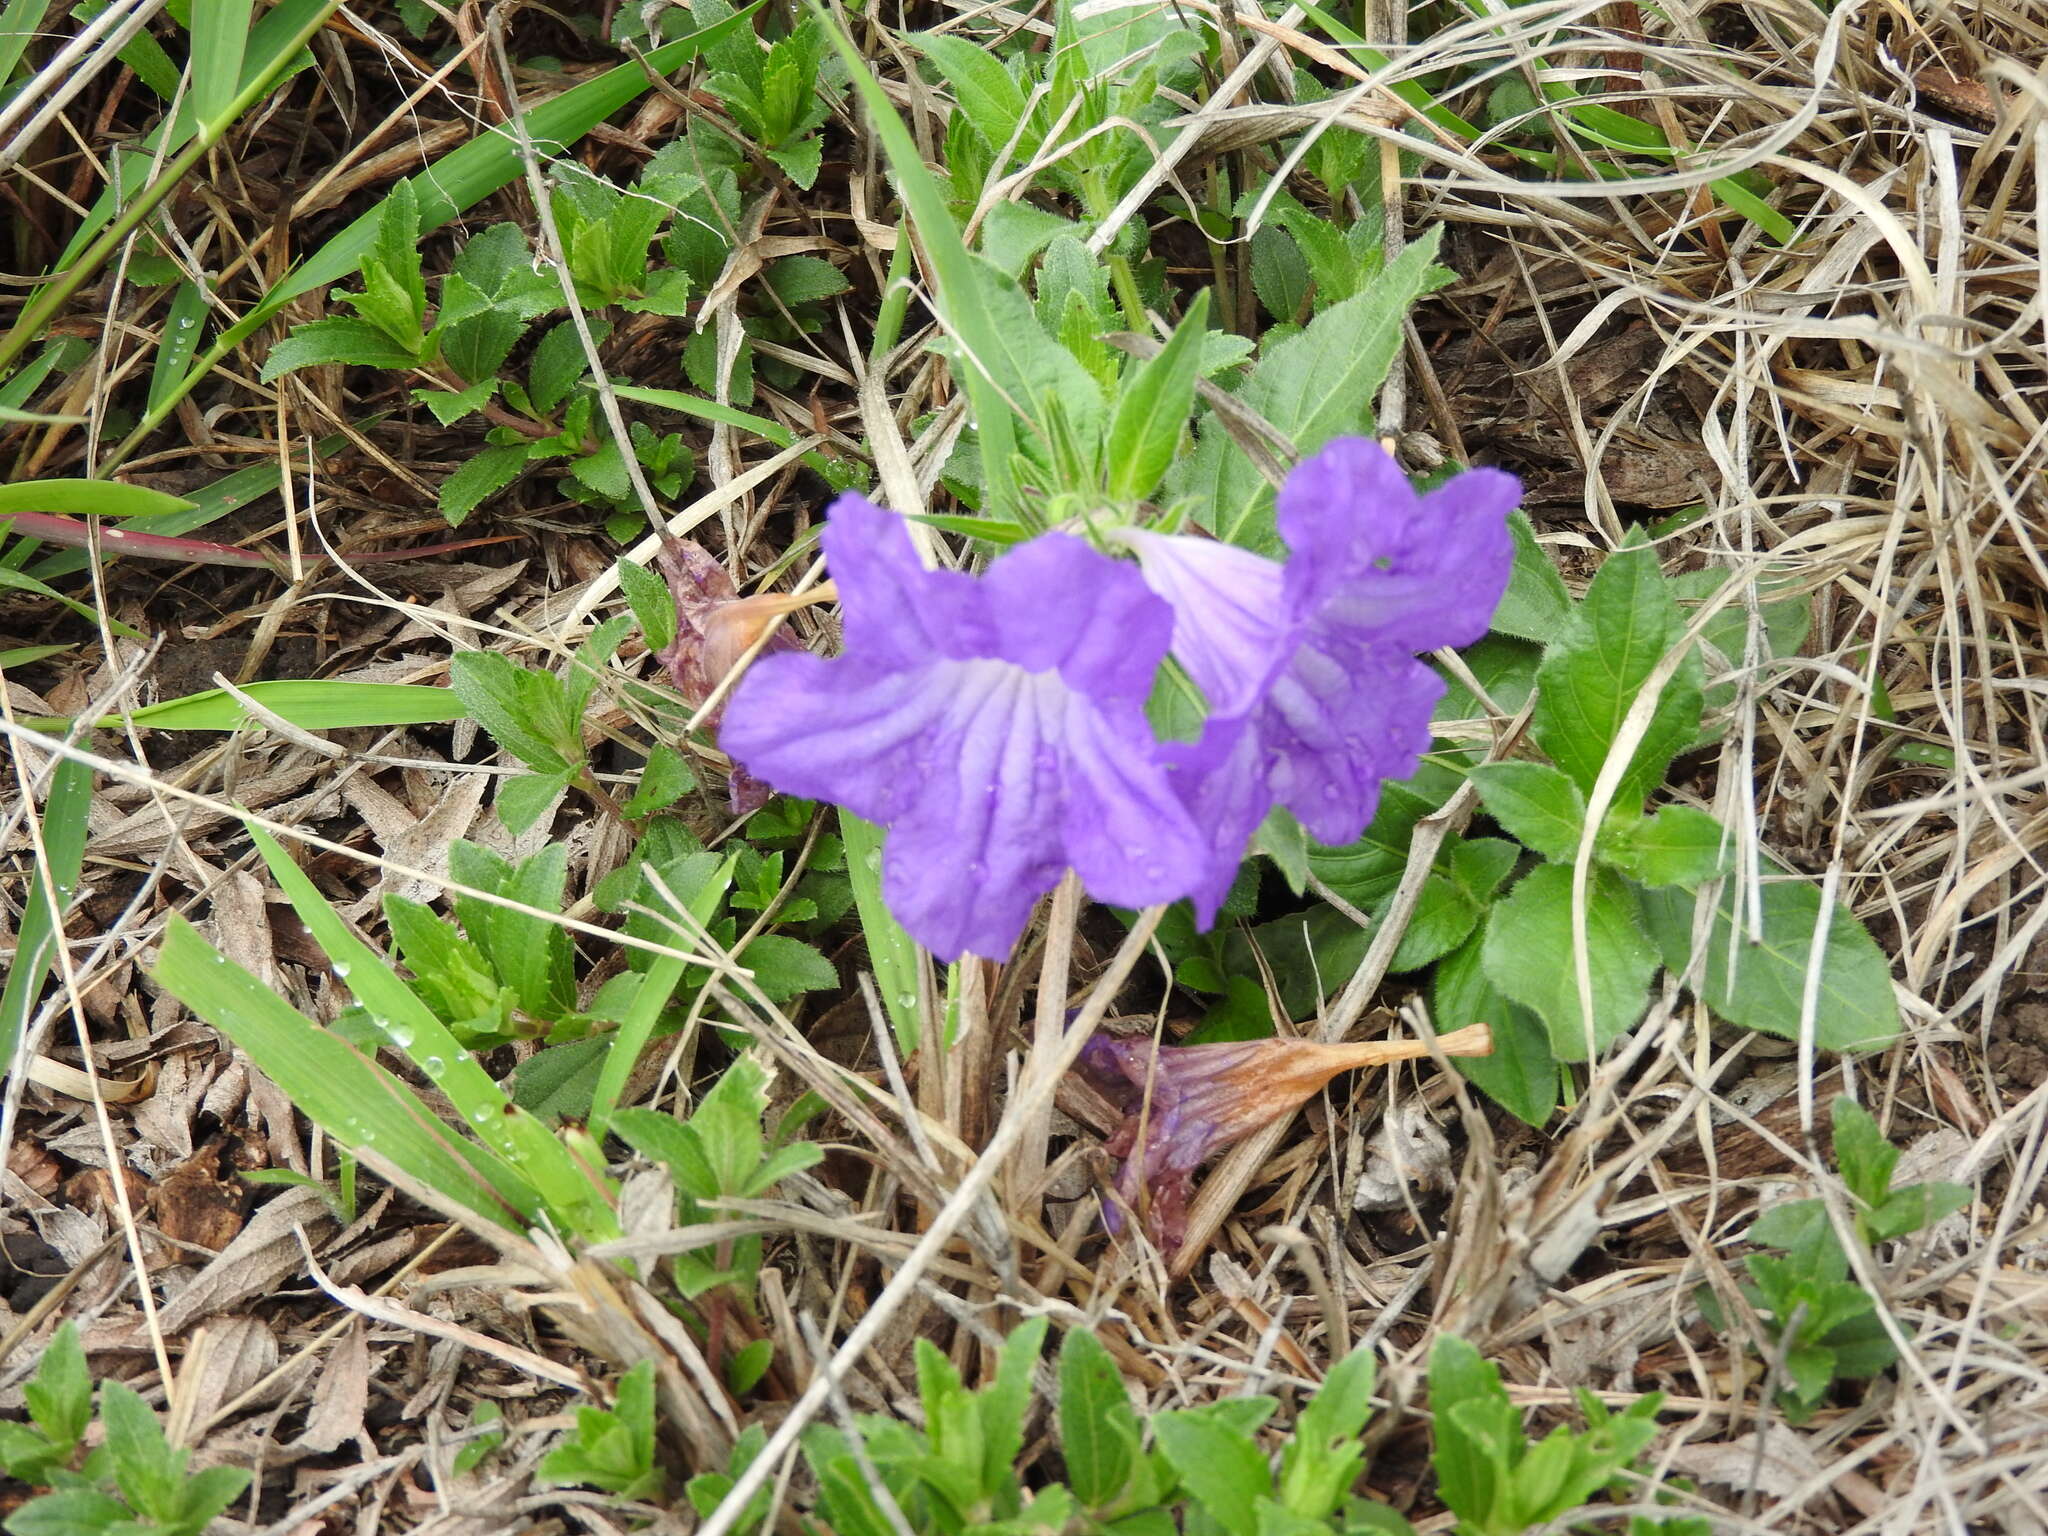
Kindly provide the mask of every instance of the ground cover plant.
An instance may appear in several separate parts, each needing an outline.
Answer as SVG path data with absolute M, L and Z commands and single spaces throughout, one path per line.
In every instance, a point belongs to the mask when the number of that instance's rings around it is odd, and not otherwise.
M 1807 5 L 638 5 L 573 12 L 316 0 L 0 6 L 0 152 L 13 276 L 0 326 L 0 727 L 7 735 L 0 1129 L 0 1526 L 11 1532 L 543 1529 L 1278 1536 L 1417 1530 L 2001 1529 L 2040 1519 L 2048 958 L 2041 884 L 2038 80 L 2048 16 Z

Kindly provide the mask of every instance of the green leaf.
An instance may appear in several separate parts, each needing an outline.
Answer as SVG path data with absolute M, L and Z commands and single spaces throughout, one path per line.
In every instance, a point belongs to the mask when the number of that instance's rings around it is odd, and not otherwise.
M 412 390 L 413 398 L 427 407 L 441 425 L 448 426 L 484 408 L 494 396 L 498 387 L 497 379 L 489 377 L 461 392 L 424 388 Z
M 852 285 L 844 273 L 830 262 L 814 256 L 799 255 L 781 259 L 768 266 L 764 274 L 769 286 L 783 303 L 792 307 L 822 300 L 847 291 Z
M 52 1336 L 38 1364 L 36 1376 L 22 1388 L 24 1399 L 33 1421 L 44 1437 L 67 1455 L 83 1438 L 92 1420 L 92 1381 L 76 1323 L 66 1320 Z
M 88 817 L 93 797 L 93 769 L 68 759 L 54 765 L 40 822 L 44 859 L 39 861 L 25 893 L 25 904 L 18 919 L 13 953 L 0 986 L 0 1062 L 13 1063 L 16 1050 L 54 960 L 56 938 L 76 892 L 88 837 Z
M 1578 786 L 1557 767 L 1525 761 L 1504 761 L 1477 766 L 1471 773 L 1487 812 L 1502 828 L 1534 851 L 1554 860 L 1570 860 L 1575 856 L 1585 824 L 1586 801 Z
M 1520 1419 L 1507 1396 L 1496 1367 L 1464 1339 L 1441 1333 L 1432 1349 L 1429 1368 L 1429 1400 L 1436 1422 L 1434 1465 L 1442 1501 L 1474 1531 L 1496 1531 L 1504 1528 L 1490 1518 L 1505 1492 L 1509 1471 L 1508 1446 L 1521 1439 Z
M 252 0 L 195 0 L 190 9 L 189 108 L 201 124 L 218 124 L 228 117 L 239 92 L 244 56 L 248 45 L 253 7 Z
M 1253 235 L 1250 244 L 1252 279 L 1256 296 L 1275 321 L 1289 325 L 1296 321 L 1307 302 L 1311 287 L 1309 267 L 1300 247 L 1292 236 L 1280 228 L 1268 225 L 1260 228 Z
M 1694 985 L 1710 1009 L 1728 1022 L 1789 1039 L 1798 1038 L 1808 967 L 1821 914 L 1821 890 L 1801 877 L 1779 877 L 1768 870 L 1758 893 L 1762 921 L 1757 939 L 1750 940 L 1747 912 L 1738 913 L 1734 881 L 1724 882 L 1715 900 L 1711 929 Z M 1869 1050 L 1887 1045 L 1898 1035 L 1899 1017 L 1887 960 L 1852 913 L 1837 903 L 1830 914 L 1815 1003 L 1815 1040 L 1821 1049 L 1838 1052 Z M 1668 969 L 1685 975 L 1691 966 L 1694 896 L 1668 887 L 1638 893 L 1647 927 Z
M 116 1530 L 132 1516 L 128 1506 L 114 1497 L 90 1488 L 74 1487 L 31 1500 L 9 1516 L 4 1527 L 11 1536 L 92 1536 Z
M 1437 226 L 1413 242 L 1363 291 L 1317 315 L 1303 330 L 1268 350 L 1240 393 L 1241 402 L 1287 436 L 1304 456 L 1337 437 L 1367 429 L 1373 401 L 1400 349 L 1406 315 L 1418 298 L 1451 280 L 1454 275 L 1434 264 L 1442 229 Z M 1212 416 L 1173 488 L 1196 495 L 1214 533 L 1227 541 L 1266 551 L 1278 547 L 1272 523 L 1272 492 L 1255 467 Z
M 991 209 L 982 226 L 982 255 L 1006 275 L 1021 281 L 1032 260 L 1057 238 L 1085 236 L 1085 231 L 1073 221 L 1024 202 L 1001 202 Z
M 774 1359 L 774 1342 L 766 1337 L 751 1341 L 735 1353 L 727 1367 L 727 1382 L 729 1390 L 737 1396 L 743 1396 L 753 1390 L 765 1376 Z
M 528 367 L 528 392 L 537 410 L 552 411 L 566 399 L 570 391 L 588 374 L 589 363 L 574 321 L 564 320 L 549 328 L 535 345 Z M 592 324 L 593 339 L 601 342 L 607 333 L 601 324 Z
M 439 495 L 440 510 L 451 526 L 459 526 L 478 505 L 513 482 L 529 461 L 529 450 L 524 444 L 486 446 L 460 464 L 441 484 Z
M 668 649 L 675 641 L 677 618 L 673 599 L 664 581 L 658 574 L 630 561 L 622 560 L 617 565 L 618 583 L 643 631 L 649 652 L 658 652 Z
M 465 711 L 460 697 L 450 689 L 420 685 L 359 683 L 336 680 L 287 679 L 241 685 L 238 692 L 295 726 L 313 732 L 369 726 L 440 723 L 460 719 Z M 237 731 L 253 723 L 246 707 L 231 694 L 215 689 L 143 707 L 124 716 L 106 716 L 94 723 L 101 729 L 129 726 L 157 730 Z
M 955 34 L 945 33 L 917 33 L 906 39 L 933 62 L 954 91 L 958 111 L 966 115 L 993 152 L 1002 152 L 1024 117 L 1027 105 L 1024 91 L 996 53 Z
M 1696 888 L 1725 870 L 1727 834 L 1714 817 L 1692 807 L 1674 804 L 1661 807 L 1652 817 L 1632 817 L 1616 814 L 1601 828 L 1595 855 L 1644 886 Z
M 808 991 L 827 991 L 838 987 L 837 972 L 830 962 L 812 945 L 796 939 L 778 935 L 764 934 L 751 941 L 737 958 L 738 962 L 753 972 L 755 983 L 766 996 L 777 1001 Z
M 155 1414 L 134 1390 L 118 1380 L 107 1380 L 100 1387 L 100 1415 L 106 1431 L 105 1445 L 115 1483 L 137 1513 L 166 1522 L 178 1512 L 187 1453 L 170 1448 Z
M 298 369 L 314 369 L 330 362 L 347 362 L 363 369 L 410 369 L 421 357 L 400 345 L 364 319 L 351 319 L 346 315 L 332 315 L 291 329 L 291 335 L 272 347 L 262 362 L 262 379 L 265 383 Z
M 450 661 L 450 685 L 473 719 L 485 727 L 497 743 L 532 768 L 545 773 L 559 773 L 572 768 L 552 740 L 551 722 L 545 717 L 543 693 L 551 686 L 558 694 L 560 681 L 518 665 L 499 652 L 460 651 Z
M 1372 1409 L 1370 1400 L 1376 1372 L 1372 1345 L 1362 1343 L 1332 1367 L 1312 1402 L 1302 1411 L 1282 1454 L 1279 1484 L 1280 1503 L 1295 1516 L 1314 1522 L 1318 1533 L 1328 1533 L 1324 1522 L 1338 1507 L 1356 1479 L 1364 1454 L 1357 1437 Z
M 1570 595 L 1552 560 L 1537 541 L 1528 515 L 1518 509 L 1508 516 L 1514 543 L 1514 558 L 1507 587 L 1490 626 L 1495 632 L 1542 643 L 1556 636 L 1572 611 Z
M 1207 330 L 1208 290 L 1200 291 L 1160 353 L 1140 365 L 1122 385 L 1108 432 L 1106 460 L 1108 494 L 1115 501 L 1136 501 L 1151 494 L 1176 456 L 1194 400 L 1201 356 L 1201 339 Z
M 888 908 L 882 894 L 883 834 L 880 828 L 841 807 L 838 820 L 846 851 L 847 871 L 876 983 L 901 1051 L 907 1059 L 917 1048 L 921 1026 L 920 981 L 923 967 L 920 950 Z
M 1139 1461 L 1140 1430 L 1115 1361 L 1096 1337 L 1085 1328 L 1070 1329 L 1062 1342 L 1059 1363 L 1058 1422 L 1062 1456 L 1074 1494 L 1091 1510 L 1104 1510 L 1115 1504 L 1131 1481 Z
M 1590 794 L 1612 745 L 1645 682 L 1681 634 L 1683 621 L 1649 547 L 1632 545 L 1612 553 L 1548 650 L 1539 673 L 1539 695 L 1531 732 L 1548 755 Z M 1637 811 L 1655 788 L 1673 757 L 1696 739 L 1702 707 L 1701 664 L 1694 651 L 1665 684 L 1649 723 L 1612 800 L 1615 807 Z
M 1867 1110 L 1846 1095 L 1837 1095 L 1831 1103 L 1832 1143 L 1837 1165 L 1850 1192 L 1865 1208 L 1881 1205 L 1889 1194 L 1893 1172 L 1900 1154 L 1885 1138 L 1877 1123 Z
M 513 1101 L 542 1120 L 587 1119 L 599 1077 L 614 1042 L 607 1034 L 545 1047 L 514 1068 Z
M 1587 886 L 1585 922 L 1592 1009 L 1590 1043 L 1577 983 L 1572 920 L 1572 869 L 1548 863 L 1529 872 L 1492 911 L 1482 949 L 1486 976 L 1502 993 L 1540 1015 L 1548 1028 L 1552 1051 L 1561 1060 L 1582 1061 L 1600 1053 L 1642 1017 L 1658 957 L 1638 925 L 1627 888 L 1613 874 L 1595 869 Z
M 572 768 L 554 772 L 524 775 L 501 780 L 493 802 L 500 820 L 507 830 L 516 836 L 534 825 L 564 794 L 576 773 Z
M 1439 963 L 1432 977 L 1432 1019 L 1441 1032 L 1480 1022 L 1490 1023 L 1494 1048 L 1491 1056 L 1456 1059 L 1456 1069 L 1489 1097 L 1527 1124 L 1540 1128 L 1547 1124 L 1557 1108 L 1558 1073 L 1547 1030 L 1540 1016 L 1512 1002 L 1488 981 L 1481 955 L 1486 937 L 1483 931 Z
M 1153 1416 L 1152 1427 L 1158 1445 L 1184 1487 L 1230 1536 L 1252 1536 L 1257 1527 L 1257 1500 L 1270 1490 L 1271 1478 L 1264 1455 L 1253 1438 L 1234 1432 L 1210 1416 L 1187 1411 L 1168 1411 Z
M 145 487 L 110 481 L 74 479 L 22 480 L 0 486 L 0 515 L 33 511 L 82 516 L 127 517 L 170 514 L 192 509 L 196 503 Z
M 1974 1192 L 1966 1186 L 1945 1182 L 1931 1182 L 1907 1186 L 1891 1192 L 1877 1208 L 1864 1215 L 1864 1226 L 1871 1242 L 1883 1242 L 1929 1227 L 1957 1211 L 1967 1208 L 1974 1199 Z
M 637 788 L 621 809 L 628 818 L 637 819 L 654 813 L 669 806 L 696 787 L 695 775 L 682 755 L 673 747 L 659 744 L 652 748 Z

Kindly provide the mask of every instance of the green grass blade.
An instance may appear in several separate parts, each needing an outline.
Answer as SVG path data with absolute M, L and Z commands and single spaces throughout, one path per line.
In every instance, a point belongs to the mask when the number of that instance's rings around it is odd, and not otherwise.
M 656 957 L 644 975 L 625 1018 L 615 1032 L 599 1074 L 587 1123 L 591 1135 L 601 1146 L 622 1091 L 661 1014 L 681 982 L 687 963 L 674 956 L 665 954 Z
M 835 17 L 821 8 L 819 12 L 828 35 L 845 63 L 885 149 L 893 179 L 910 216 L 910 223 L 931 262 L 938 290 L 935 300 L 942 317 L 969 354 L 970 364 L 960 370 L 971 399 L 988 494 L 983 510 L 1005 516 L 1017 510 L 1012 460 L 1017 441 L 1010 410 L 986 375 L 970 360 L 1003 355 L 1009 345 L 978 301 L 982 285 L 976 265 L 953 221 L 944 196 L 881 85 Z
M 573 1230 L 600 1237 L 617 1235 L 596 1190 L 561 1141 L 541 1122 L 515 1104 L 433 1012 L 395 972 L 392 961 L 360 940 L 273 837 L 258 825 L 248 823 L 250 834 L 276 881 L 345 984 L 398 1050 L 405 1052 L 444 1094 L 475 1135 L 520 1174 L 547 1211 Z
M 5 87 L 24 54 L 28 45 L 37 34 L 49 10 L 49 0 L 10 0 L 0 12 L 0 89 Z
M 140 486 L 95 479 L 48 479 L 23 481 L 0 486 L 0 514 L 34 511 L 63 514 L 119 517 L 158 516 L 190 509 L 194 502 Z
M 847 870 L 878 990 L 905 1059 L 916 1051 L 921 1031 L 920 988 L 921 958 L 916 943 L 888 909 L 881 886 L 883 832 L 878 826 L 841 809 L 840 828 L 845 849 Z
M 312 732 L 357 727 L 443 723 L 465 717 L 464 705 L 451 689 L 421 685 L 289 679 L 245 684 L 239 691 L 292 724 Z M 143 728 L 169 730 L 236 730 L 252 722 L 249 713 L 235 696 L 216 689 L 160 703 L 97 722 L 105 729 L 124 723 Z
M 30 884 L 0 998 L 0 1066 L 11 1067 L 27 1021 L 54 958 L 54 925 L 45 891 L 54 891 L 58 909 L 67 909 L 81 872 L 92 787 L 92 771 L 85 765 L 66 759 L 56 765 L 40 823 L 48 867 L 39 869 Z
M 184 375 L 197 348 L 207 308 L 205 294 L 196 282 L 186 281 L 177 286 L 163 324 L 161 343 L 153 366 L 146 408 L 154 410 Z
M 430 1112 L 408 1086 L 343 1039 L 317 1026 L 247 971 L 226 959 L 182 918 L 172 916 L 152 976 L 196 1014 L 227 1036 L 313 1120 L 345 1147 L 370 1148 L 454 1204 L 501 1225 L 516 1227 L 528 1220 L 539 1202 L 510 1167 L 479 1155 Z
M 241 73 L 250 33 L 253 0 L 192 0 L 190 27 L 191 35 L 189 101 L 199 123 L 217 123 L 231 114 L 241 86 Z

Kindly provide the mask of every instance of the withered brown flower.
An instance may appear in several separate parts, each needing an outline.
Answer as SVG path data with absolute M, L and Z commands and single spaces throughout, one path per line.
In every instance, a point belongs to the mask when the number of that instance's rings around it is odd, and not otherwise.
M 656 654 L 680 695 L 695 709 L 708 701 L 774 618 L 831 594 L 817 591 L 796 595 L 764 594 L 742 599 L 723 564 L 692 540 L 670 539 L 657 556 L 657 564 L 668 585 L 676 609 L 677 625 L 674 641 Z M 729 776 L 729 802 L 734 815 L 745 815 L 765 804 L 772 791 L 735 763 Z M 801 650 L 796 638 L 784 627 L 770 636 L 762 653 Z M 722 702 L 702 723 L 715 730 L 724 711 Z
M 1330 1045 L 1294 1038 L 1158 1048 L 1148 1037 L 1120 1041 L 1097 1035 L 1083 1048 L 1076 1069 L 1123 1112 L 1124 1118 L 1105 1148 L 1124 1160 L 1115 1185 L 1125 1204 L 1142 1215 L 1147 1232 L 1165 1253 L 1175 1252 L 1183 1241 L 1195 1170 L 1209 1157 L 1296 1109 L 1340 1072 L 1428 1056 L 1430 1047 L 1422 1041 L 1380 1041 Z M 1436 1042 L 1446 1056 L 1478 1056 L 1492 1053 L 1491 1027 L 1481 1022 L 1445 1035 Z M 1114 1231 L 1121 1216 L 1112 1207 L 1105 1216 Z

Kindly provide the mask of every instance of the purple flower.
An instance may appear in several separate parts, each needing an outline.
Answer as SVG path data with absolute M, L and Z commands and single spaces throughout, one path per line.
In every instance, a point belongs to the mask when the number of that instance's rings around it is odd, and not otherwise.
M 1163 1251 L 1171 1253 L 1182 1245 L 1195 1172 L 1209 1157 L 1294 1110 L 1342 1071 L 1428 1056 L 1430 1047 L 1419 1041 L 1378 1041 L 1329 1044 L 1287 1037 L 1203 1045 L 1156 1047 L 1149 1037 L 1115 1040 L 1097 1035 L 1083 1047 L 1075 1069 L 1122 1113 L 1123 1120 L 1104 1146 L 1110 1154 L 1124 1159 L 1115 1184 L 1125 1206 L 1140 1213 L 1147 1231 Z M 1482 1056 L 1492 1053 L 1491 1026 L 1478 1024 L 1438 1037 L 1437 1048 L 1447 1056 Z M 1119 1230 L 1120 1214 L 1109 1206 L 1104 1217 L 1111 1232 Z
M 834 502 L 821 540 L 843 607 L 846 651 L 834 660 L 802 654 L 763 656 L 734 692 L 720 738 L 722 748 L 749 771 L 783 792 L 830 800 L 888 828 L 883 893 L 910 934 L 940 957 L 1009 955 L 1036 902 L 1072 866 L 1097 900 L 1134 907 L 1179 899 L 1201 879 L 1212 854 L 1169 775 L 1168 755 L 1146 722 L 1144 703 L 1171 636 L 1174 616 L 1134 569 L 1060 533 L 1044 534 L 994 560 L 984 577 L 924 569 L 899 519 L 855 495 Z
M 1278 495 L 1277 526 L 1291 553 L 1284 565 L 1211 540 L 1128 530 L 1119 537 L 1137 553 L 1146 580 L 1175 610 L 1173 651 L 1213 711 L 1199 746 L 1184 751 L 1185 798 L 1211 836 L 1211 867 L 1195 899 L 1205 922 L 1227 892 L 1247 841 L 1275 802 L 1286 807 L 1323 844 L 1355 841 L 1373 817 L 1382 781 L 1410 776 L 1431 739 L 1430 716 L 1445 686 L 1415 653 L 1472 643 L 1484 635 L 1507 582 L 1514 547 L 1505 519 L 1520 497 L 1516 479 L 1491 468 L 1468 471 L 1421 495 L 1383 449 L 1368 439 L 1337 440 L 1295 468 Z

